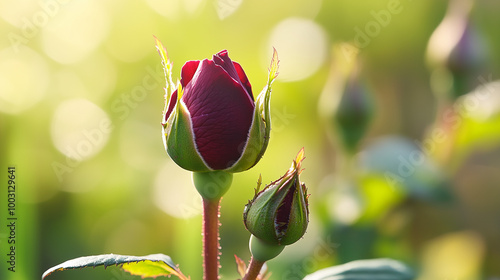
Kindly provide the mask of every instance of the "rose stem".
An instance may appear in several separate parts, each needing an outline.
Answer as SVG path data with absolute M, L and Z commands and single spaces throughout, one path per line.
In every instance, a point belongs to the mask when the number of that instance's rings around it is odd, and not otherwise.
M 246 274 L 242 280 L 253 280 L 257 279 L 258 276 L 261 270 L 261 269 L 265 262 L 260 261 L 255 259 L 252 257 L 248 268 Z
M 218 280 L 219 258 L 219 234 L 218 229 L 220 225 L 219 220 L 219 205 L 220 199 L 214 199 L 212 200 L 203 198 L 203 233 L 202 231 L 203 238 L 203 258 L 204 280 Z

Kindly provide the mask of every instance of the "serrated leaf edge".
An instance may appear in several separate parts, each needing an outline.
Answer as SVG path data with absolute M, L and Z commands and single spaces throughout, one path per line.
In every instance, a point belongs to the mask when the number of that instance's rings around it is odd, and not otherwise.
M 79 269 L 86 268 L 90 267 L 95 268 L 99 266 L 104 266 L 105 269 L 110 266 L 120 266 L 120 267 L 124 264 L 137 263 L 146 261 L 157 262 L 163 262 L 166 266 L 172 270 L 171 274 L 176 276 L 183 280 L 189 280 L 190 278 L 185 276 L 180 270 L 178 266 L 172 263 L 167 260 L 159 259 L 166 257 L 172 261 L 169 256 L 161 254 L 152 254 L 144 256 L 116 255 L 118 254 L 106 254 L 102 255 L 85 256 L 76 258 L 68 260 L 60 264 L 50 268 L 44 272 L 42 276 L 42 280 L 49 275 L 57 271 L 61 271 L 73 269 Z M 91 258 L 102 258 L 102 260 L 94 261 L 91 264 L 75 265 L 71 263 L 77 263 L 77 260 L 89 259 Z M 125 260 L 115 261 L 115 263 L 107 264 L 103 261 L 112 257 L 121 257 Z M 125 259 L 134 259 L 129 261 Z

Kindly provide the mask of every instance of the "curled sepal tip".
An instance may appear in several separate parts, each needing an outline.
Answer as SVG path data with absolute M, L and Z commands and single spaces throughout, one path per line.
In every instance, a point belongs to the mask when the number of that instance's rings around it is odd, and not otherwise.
M 161 58 L 161 61 L 163 68 L 166 82 L 165 87 L 165 101 L 166 106 L 167 104 L 171 97 L 171 96 L 175 89 L 174 84 L 172 78 L 172 70 L 173 64 L 169 59 L 168 54 L 166 49 L 161 42 L 156 36 L 153 36 L 155 41 L 155 45 L 158 52 Z M 167 105 L 166 107 L 163 115 L 165 115 L 167 109 Z

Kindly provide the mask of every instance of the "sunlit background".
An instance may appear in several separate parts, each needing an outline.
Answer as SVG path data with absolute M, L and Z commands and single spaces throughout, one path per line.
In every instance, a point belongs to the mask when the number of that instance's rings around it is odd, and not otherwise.
M 266 184 L 283 174 L 300 148 L 305 147 L 306 157 L 302 179 L 310 190 L 310 225 L 304 238 L 285 249 L 284 253 L 268 263 L 273 279 L 298 279 L 318 269 L 358 259 L 386 257 L 404 261 L 424 280 L 465 279 L 500 279 L 500 81 L 500 38 L 498 34 L 500 1 L 479 0 L 463 14 L 448 9 L 448 1 L 374 0 L 359 1 L 333 0 L 246 1 L 242 0 L 145 0 L 141 1 L 51 0 L 0 0 L 0 154 L 2 186 L 7 186 L 7 166 L 17 167 L 17 208 L 16 273 L 7 272 L 6 187 L 2 187 L 0 279 L 38 279 L 47 268 L 78 256 L 110 253 L 131 255 L 168 254 L 191 279 L 201 279 L 201 234 L 200 201 L 191 183 L 190 172 L 182 170 L 171 161 L 164 150 L 161 135 L 164 77 L 153 36 L 164 42 L 177 75 L 185 61 L 206 59 L 225 48 L 233 60 L 242 64 L 256 95 L 264 87 L 273 46 L 278 52 L 281 68 L 272 92 L 272 135 L 266 154 L 255 168 L 235 175 L 233 186 L 222 201 L 221 258 L 221 279 L 237 279 L 234 255 L 248 261 L 248 233 L 241 222 L 244 205 L 251 199 L 260 173 Z M 343 146 L 334 116 L 342 93 L 345 65 L 358 64 L 360 81 L 368 90 L 373 113 L 358 145 L 350 150 Z M 471 53 L 457 54 L 466 61 L 468 83 L 457 84 L 442 59 L 458 41 L 465 25 L 472 34 L 465 49 Z M 136 279 L 112 267 L 54 273 L 47 279 Z

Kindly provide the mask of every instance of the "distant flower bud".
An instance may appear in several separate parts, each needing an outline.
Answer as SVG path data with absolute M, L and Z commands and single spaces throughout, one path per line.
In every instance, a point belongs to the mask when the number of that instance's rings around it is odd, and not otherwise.
M 481 73 L 483 66 L 486 61 L 486 48 L 480 35 L 471 21 L 470 16 L 472 5 L 472 1 L 461 1 L 455 0 L 450 2 L 447 13 L 442 21 L 433 33 L 429 41 L 427 53 L 428 59 L 432 67 L 439 68 L 443 68 L 448 71 L 453 79 L 452 83 L 453 87 L 451 91 L 452 97 L 454 99 L 472 90 L 476 85 L 477 78 Z
M 343 146 L 350 152 L 354 152 L 357 148 L 359 143 L 367 131 L 372 118 L 375 106 L 370 92 L 365 84 L 361 79 L 357 71 L 353 71 L 347 79 L 344 86 L 341 99 L 336 111 L 333 117 L 337 127 L 337 131 L 340 135 Z
M 361 140 L 365 135 L 368 129 L 374 114 L 375 108 L 375 104 L 368 86 L 364 80 L 361 71 L 362 64 L 360 59 L 357 55 L 358 51 L 355 46 L 348 43 L 341 43 L 333 47 L 332 54 L 332 60 L 330 72 L 328 79 L 323 89 L 318 106 L 319 113 L 327 125 L 327 128 L 335 142 L 339 142 L 342 148 L 350 153 L 354 153 L 357 149 Z M 350 56 L 346 56 L 345 49 L 350 49 Z

